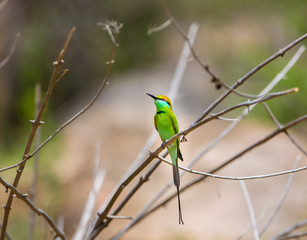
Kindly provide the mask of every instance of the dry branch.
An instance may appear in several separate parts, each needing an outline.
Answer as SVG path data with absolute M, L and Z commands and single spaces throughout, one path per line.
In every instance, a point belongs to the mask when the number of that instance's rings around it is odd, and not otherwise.
M 237 154 L 218 166 L 210 171 L 209 173 L 212 174 L 220 170 L 253 149 L 263 144 L 276 136 L 281 133 L 282 133 L 288 129 L 302 122 L 307 120 L 307 115 L 305 115 L 292 121 L 280 128 L 274 131 L 273 132 L 262 139 L 249 146 L 238 153 Z M 175 192 L 174 194 L 173 194 L 151 209 L 146 211 L 142 211 L 142 214 L 139 215 L 132 220 L 130 224 L 120 231 L 113 239 L 118 239 L 126 232 L 143 219 L 160 208 L 164 206 L 175 197 L 177 196 Z M 199 183 L 205 180 L 208 176 L 202 176 L 186 184 L 181 187 L 180 192 L 183 192 L 188 189 L 194 185 Z M 158 154 L 156 150 L 153 154 Z M 291 170 L 288 172 L 290 173 L 293 171 Z M 306 169 L 301 169 L 304 170 Z
M 225 180 L 236 180 L 234 181 L 241 180 L 247 180 L 260 179 L 274 177 L 284 175 L 291 174 L 307 170 L 307 166 L 306 166 L 299 168 L 293 168 L 295 169 L 285 171 L 267 174 L 263 175 L 259 175 L 242 177 L 236 177 L 224 176 L 213 174 L 208 173 L 194 170 L 178 165 L 178 168 L 186 172 L 198 175 L 200 175 L 215 178 Z M 164 162 L 170 165 L 172 165 L 172 163 L 164 158 L 160 156 L 158 156 L 159 159 Z
M 6 65 L 10 59 L 13 54 L 15 50 L 20 37 L 20 33 L 17 33 L 14 41 L 9 51 L 9 52 L 5 58 L 0 62 L 0 69 Z M 4 4 L 8 1 L 3 1 L 0 3 Z M 0 9 L 1 11 L 1 7 L 5 5 L 0 5 Z
M 51 218 L 42 210 L 36 207 L 32 201 L 27 198 L 27 196 L 29 195 L 20 193 L 15 187 L 11 185 L 6 182 L 0 177 L 0 183 L 5 187 L 8 189 L 10 189 L 10 195 L 11 193 L 14 198 L 15 196 L 23 201 L 29 206 L 31 210 L 37 214 L 38 216 L 42 216 L 46 221 L 51 228 L 53 229 L 56 234 L 56 236 L 60 237 L 62 239 L 66 239 L 65 235 L 64 234 L 57 226 Z M 3 232 L 3 227 L 2 230 Z
M 247 206 L 250 217 L 252 228 L 253 230 L 254 240 L 259 240 L 259 233 L 257 227 L 255 216 L 253 208 L 249 194 L 245 184 L 244 180 L 240 180 L 239 182 L 245 199 Z
M 63 62 L 63 58 L 66 51 L 68 45 L 75 30 L 76 27 L 72 28 L 67 37 L 63 47 L 59 54 L 57 59 L 54 63 L 54 68 L 52 76 L 44 99 L 39 112 L 34 122 L 33 121 L 32 127 L 25 149 L 22 159 L 22 163 L 20 164 L 18 169 L 13 183 L 13 187 L 15 188 L 17 187 L 25 166 L 26 164 L 26 160 L 29 156 L 28 155 L 30 151 L 33 141 L 35 135 L 38 128 L 41 124 L 41 120 L 44 112 L 51 96 L 53 91 L 54 85 L 55 85 L 59 69 Z M 2 240 L 4 240 L 8 222 L 10 212 L 13 199 L 13 192 L 11 191 L 8 198 L 6 205 L 4 206 L 5 212 L 4 211 L 3 225 L 0 238 Z

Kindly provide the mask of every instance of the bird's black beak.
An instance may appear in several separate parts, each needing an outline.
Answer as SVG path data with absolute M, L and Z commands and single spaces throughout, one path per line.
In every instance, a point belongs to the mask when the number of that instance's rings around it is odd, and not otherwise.
M 159 99 L 155 96 L 151 94 L 147 93 L 146 94 L 151 97 L 155 100 Z

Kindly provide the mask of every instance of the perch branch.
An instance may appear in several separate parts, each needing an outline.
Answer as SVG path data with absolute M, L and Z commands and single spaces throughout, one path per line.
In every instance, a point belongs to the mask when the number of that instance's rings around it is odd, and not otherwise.
M 172 98 L 173 102 L 175 101 L 175 98 L 179 88 L 179 86 L 182 80 L 183 74 L 186 68 L 187 62 L 188 64 L 188 59 L 190 52 L 189 48 L 186 41 L 182 50 L 181 55 L 178 61 L 176 69 L 173 77 L 168 95 Z M 153 132 L 147 141 L 145 145 L 130 168 L 127 173 L 120 181 L 120 185 L 115 188 L 114 192 L 112 192 L 109 198 L 106 202 L 102 207 L 102 209 L 106 209 L 108 204 L 114 204 L 116 197 L 113 202 L 112 197 L 113 199 L 115 195 L 119 196 L 118 191 L 121 187 L 123 182 L 125 182 L 129 176 L 133 173 L 140 164 L 140 161 L 144 158 L 148 148 L 152 145 L 156 138 L 157 134 Z M 140 180 L 132 190 L 126 197 L 122 202 L 112 213 L 112 215 L 116 215 L 122 208 L 126 203 L 134 194 L 148 178 L 159 165 L 161 161 L 159 161 L 149 170 L 147 174 L 140 178 Z M 92 237 L 97 236 L 99 232 L 109 224 L 112 219 L 105 219 L 105 221 L 102 225 L 103 220 L 99 220 L 101 217 L 106 218 L 106 214 L 100 214 L 97 222 L 100 221 L 100 224 L 96 224 L 93 230 L 94 231 L 91 235 L 89 239 Z M 189 31 L 189 35 L 191 43 L 193 44 L 195 40 L 197 33 L 198 29 L 198 25 L 195 23 L 190 25 Z M 106 211 L 103 210 L 99 213 Z
M 232 131 L 235 127 L 257 104 L 248 107 L 250 108 L 244 109 L 241 114 L 237 117 L 238 121 L 234 122 L 227 127 L 214 141 L 195 157 L 187 166 L 192 166 L 201 159 L 201 157 L 212 149 L 227 135 Z M 273 89 L 273 87 L 277 85 L 280 81 L 294 65 L 298 60 L 304 51 L 306 47 L 301 46 L 282 70 L 276 76 L 261 92 L 258 96 L 261 96 L 266 94 Z M 126 226 L 121 232 L 122 233 L 126 232 L 127 230 L 138 222 L 142 215 L 146 213 L 151 206 L 173 185 L 171 180 L 161 191 L 154 196 L 152 200 L 151 199 L 141 211 L 134 217 L 133 221 Z M 157 164 L 161 164 L 158 161 Z M 184 174 L 185 172 L 181 173 Z M 155 168 L 155 166 L 152 167 Z
M 270 134 L 246 148 L 215 168 L 208 173 L 212 174 L 220 170 L 228 165 L 245 154 L 246 153 L 259 146 L 278 135 L 279 134 L 292 127 L 302 122 L 303 121 L 307 120 L 307 115 L 303 115 L 303 116 L 292 121 L 280 128 L 274 131 Z M 115 236 L 114 239 L 118 239 L 117 236 L 121 236 L 130 229 L 137 223 L 141 221 L 141 220 L 157 210 L 158 209 L 164 206 L 171 200 L 178 195 L 176 194 L 178 193 L 174 193 L 163 201 L 151 209 L 143 212 L 132 220 L 128 225 Z M 207 178 L 209 176 L 202 176 L 188 183 L 181 187 L 180 192 L 182 192 L 194 185 L 201 182 Z M 152 153 L 157 155 L 157 152 Z M 164 188 L 167 189 L 167 186 Z M 158 198 L 158 196 L 155 197 Z

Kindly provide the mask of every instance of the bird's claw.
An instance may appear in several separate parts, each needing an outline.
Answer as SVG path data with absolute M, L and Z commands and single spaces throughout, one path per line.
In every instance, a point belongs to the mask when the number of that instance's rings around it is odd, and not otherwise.
M 161 146 L 164 150 L 166 147 L 166 145 L 164 141 L 161 145 Z

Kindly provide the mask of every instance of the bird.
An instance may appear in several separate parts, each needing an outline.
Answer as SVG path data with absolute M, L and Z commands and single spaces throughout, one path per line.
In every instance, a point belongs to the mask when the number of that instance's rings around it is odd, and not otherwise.
M 171 101 L 167 96 L 161 95 L 154 96 L 153 94 L 145 93 L 149 96 L 153 98 L 156 106 L 156 113 L 154 117 L 154 125 L 159 134 L 162 141 L 162 146 L 164 149 L 164 142 L 169 139 L 175 135 L 179 132 L 179 127 L 177 119 L 172 109 L 172 105 Z M 170 155 L 172 161 L 173 177 L 173 182 L 176 187 L 177 191 L 178 204 L 179 212 L 179 224 L 184 224 L 182 214 L 180 199 L 180 193 L 179 189 L 180 185 L 180 178 L 178 166 L 178 158 L 183 161 L 183 158 L 179 146 L 179 139 L 176 140 L 166 147 Z

